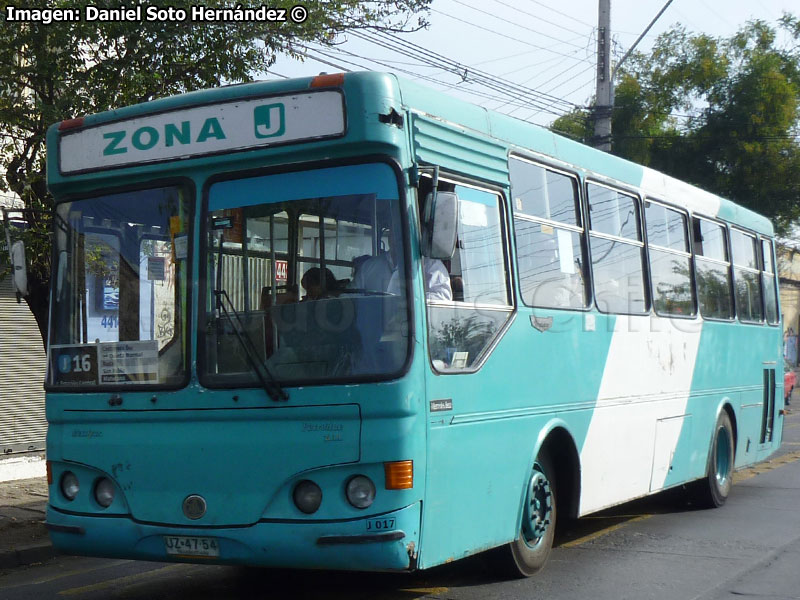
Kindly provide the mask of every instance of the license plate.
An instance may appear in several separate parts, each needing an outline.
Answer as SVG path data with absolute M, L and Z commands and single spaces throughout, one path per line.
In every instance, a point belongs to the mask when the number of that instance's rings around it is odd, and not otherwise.
M 217 538 L 190 536 L 164 536 L 165 547 L 167 554 L 178 556 L 207 557 L 219 557 L 219 546 Z
M 371 532 L 386 531 L 395 529 L 395 518 L 389 518 L 387 519 L 371 519 L 366 522 L 366 527 L 367 531 Z

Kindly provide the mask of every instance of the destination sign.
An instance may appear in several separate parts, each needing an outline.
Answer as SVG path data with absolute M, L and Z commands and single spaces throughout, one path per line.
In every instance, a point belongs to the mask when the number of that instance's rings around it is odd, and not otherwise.
M 317 92 L 233 101 L 142 116 L 64 133 L 60 140 L 59 165 L 61 174 L 66 174 L 205 155 L 343 135 L 346 127 L 342 93 L 336 89 Z

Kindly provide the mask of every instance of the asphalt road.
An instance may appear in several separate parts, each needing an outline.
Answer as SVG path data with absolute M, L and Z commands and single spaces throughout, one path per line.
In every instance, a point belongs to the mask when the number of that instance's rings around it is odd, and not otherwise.
M 694 510 L 669 493 L 629 504 L 567 525 L 558 535 L 557 545 L 545 570 L 532 579 L 510 581 L 497 579 L 481 556 L 423 572 L 405 575 L 297 571 L 271 571 L 239 568 L 64 557 L 0 575 L 0 600 L 41 600 L 50 598 L 156 600 L 195 600 L 261 598 L 308 598 L 406 600 L 429 598 L 460 600 L 477 599 L 645 599 L 800 599 L 800 412 L 788 415 L 783 445 L 778 456 L 752 469 L 737 473 L 736 482 L 726 506 L 715 510 Z

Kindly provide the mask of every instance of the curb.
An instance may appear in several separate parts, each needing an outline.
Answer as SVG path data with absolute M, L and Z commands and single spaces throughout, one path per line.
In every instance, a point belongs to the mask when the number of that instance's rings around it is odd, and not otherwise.
M 9 569 L 46 561 L 58 554 L 50 542 L 46 541 L 27 545 L 20 546 L 15 549 L 0 552 L 0 569 Z

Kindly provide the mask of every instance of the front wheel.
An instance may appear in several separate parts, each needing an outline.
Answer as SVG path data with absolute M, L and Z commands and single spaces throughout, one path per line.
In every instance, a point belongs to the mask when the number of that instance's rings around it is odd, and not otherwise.
M 695 501 L 701 506 L 708 508 L 714 508 L 722 506 L 728 498 L 732 486 L 735 449 L 732 424 L 728 413 L 723 410 L 718 417 L 716 421 L 706 477 L 695 484 Z
M 548 455 L 540 455 L 534 463 L 528 482 L 522 514 L 522 523 L 517 539 L 496 551 L 496 565 L 502 574 L 511 577 L 530 577 L 543 568 L 549 556 L 553 543 L 556 521 L 556 491 L 553 470 Z

